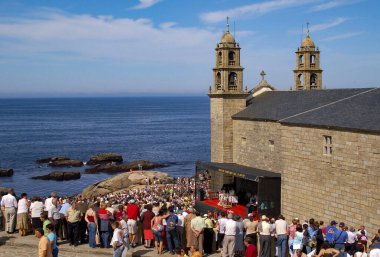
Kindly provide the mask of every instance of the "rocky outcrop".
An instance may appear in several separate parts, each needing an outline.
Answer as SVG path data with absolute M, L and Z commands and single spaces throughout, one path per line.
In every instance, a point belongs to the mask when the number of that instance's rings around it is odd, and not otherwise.
M 0 177 L 8 177 L 13 176 L 13 169 L 0 169 Z
M 39 159 L 34 162 L 41 164 L 44 163 L 49 163 L 57 161 L 61 161 L 70 160 L 70 158 L 65 156 L 59 156 L 55 157 L 50 157 L 42 159 Z
M 86 169 L 86 173 L 92 174 L 101 172 L 112 173 L 117 173 L 124 172 L 132 170 L 139 170 L 140 166 L 142 170 L 148 170 L 157 168 L 166 167 L 167 165 L 152 162 L 144 160 L 137 160 L 139 161 L 134 161 L 129 163 L 119 164 L 119 165 L 114 163 L 100 164 L 92 168 Z
M 104 195 L 113 192 L 122 191 L 127 189 L 133 186 L 142 185 L 146 185 L 146 178 L 150 178 L 152 182 L 154 178 L 159 179 L 161 184 L 165 184 L 172 183 L 172 178 L 166 173 L 155 171 L 146 171 L 142 172 L 138 171 L 130 172 L 123 173 L 107 179 L 100 181 L 84 189 L 81 194 L 83 197 L 90 198 L 97 196 Z
M 67 172 L 52 172 L 46 175 L 32 177 L 32 179 L 52 180 L 62 181 L 63 180 L 69 180 L 80 179 L 81 177 L 81 173 L 76 171 L 69 171 Z
M 81 161 L 79 160 L 59 160 L 51 162 L 48 165 L 52 167 L 81 167 L 85 164 Z
M 92 165 L 108 163 L 119 163 L 123 162 L 123 158 L 122 155 L 115 153 L 102 153 L 93 156 L 89 158 L 91 159 L 87 162 L 88 165 Z
M 8 194 L 9 190 L 13 188 L 10 188 L 0 187 L 0 195 L 3 195 Z

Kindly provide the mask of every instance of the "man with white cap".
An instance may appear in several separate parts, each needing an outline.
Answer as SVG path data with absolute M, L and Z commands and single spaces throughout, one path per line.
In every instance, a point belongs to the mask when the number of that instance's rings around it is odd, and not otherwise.
M 252 213 L 249 213 L 248 215 L 248 219 L 245 219 L 244 222 L 244 227 L 246 231 L 246 237 L 250 237 L 252 239 L 251 242 L 256 245 L 257 239 L 257 232 L 258 222 L 254 220 L 254 217 Z
M 259 229 L 260 237 L 260 257 L 270 257 L 270 246 L 271 240 L 270 227 L 271 227 L 269 223 L 268 222 L 268 217 L 267 219 L 266 215 L 262 215 L 261 221 L 261 225 L 259 226 L 260 230 Z
M 128 219 L 127 223 L 128 227 L 129 235 L 129 239 L 132 247 L 135 247 L 136 245 L 135 241 L 138 228 L 137 224 L 137 220 L 140 210 L 139 212 L 139 207 L 135 204 L 135 200 L 134 199 L 130 199 L 126 208 L 126 212 Z
M 223 257 L 233 257 L 235 253 L 236 234 L 240 231 L 238 229 L 237 222 L 233 219 L 233 215 L 234 214 L 230 213 L 228 215 L 228 219 L 225 226 L 225 233 L 223 241 Z

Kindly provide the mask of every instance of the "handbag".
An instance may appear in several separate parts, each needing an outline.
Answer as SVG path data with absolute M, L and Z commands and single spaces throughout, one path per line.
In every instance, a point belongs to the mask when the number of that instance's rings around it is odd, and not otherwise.
M 95 239 L 96 245 L 102 244 L 101 243 L 100 236 L 98 231 L 96 231 Z

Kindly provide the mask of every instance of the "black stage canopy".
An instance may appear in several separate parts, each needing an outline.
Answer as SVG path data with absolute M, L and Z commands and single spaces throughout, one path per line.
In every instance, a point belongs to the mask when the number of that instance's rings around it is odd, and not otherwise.
M 235 177 L 239 177 L 245 179 L 251 180 L 257 182 L 258 178 L 262 177 L 269 178 L 281 178 L 281 174 L 269 171 L 254 168 L 246 166 L 239 165 L 234 163 L 227 163 L 205 162 L 197 162 L 195 166 L 199 169 L 206 169 L 218 171 L 224 173 L 231 175 Z

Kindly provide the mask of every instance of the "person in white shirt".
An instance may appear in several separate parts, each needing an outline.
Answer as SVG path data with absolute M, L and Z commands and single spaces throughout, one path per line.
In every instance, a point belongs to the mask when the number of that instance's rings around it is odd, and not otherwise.
M 220 250 L 223 248 L 223 242 L 225 234 L 225 226 L 227 221 L 226 214 L 227 216 L 226 212 L 222 211 L 221 213 L 221 217 L 218 221 L 219 230 L 218 235 L 218 246 Z
M 18 229 L 21 236 L 26 236 L 28 227 L 28 218 L 30 202 L 29 201 L 27 198 L 27 194 L 26 193 L 22 193 L 21 196 L 21 198 L 18 203 L 17 214 L 17 229 Z
M 7 226 L 6 227 L 8 235 L 13 233 L 15 229 L 16 215 L 16 210 L 18 205 L 16 199 L 13 195 L 14 193 L 13 189 L 8 189 L 8 194 L 2 197 L 0 205 L 5 208 L 5 217 Z
M 60 212 L 60 205 L 58 204 L 58 200 L 57 198 L 53 198 L 51 207 L 49 208 L 48 215 L 49 220 L 51 221 L 54 226 L 54 232 L 56 233 L 57 237 L 57 239 L 61 240 L 62 238 L 62 228 L 61 230 L 62 225 L 62 221 Z
M 45 202 L 45 211 L 49 211 L 50 207 L 51 209 L 52 204 L 52 200 L 53 198 L 57 198 L 57 196 L 56 192 L 52 192 L 51 195 L 51 197 L 46 199 Z
M 178 219 L 177 228 L 179 239 L 178 237 L 179 243 L 179 244 L 181 247 L 185 244 L 184 243 L 185 240 L 183 235 L 184 233 L 184 217 L 182 213 L 181 212 L 177 214 Z
M 121 257 L 124 251 L 125 250 L 127 249 L 124 244 L 123 237 L 123 231 L 124 230 L 120 229 L 120 224 L 118 221 L 114 221 L 112 224 L 112 228 L 114 229 L 112 238 L 110 244 L 113 248 L 114 252 L 114 257 Z
M 278 218 L 279 219 L 275 221 L 275 229 L 277 237 L 278 255 L 278 257 L 286 257 L 287 249 L 287 228 L 288 226 L 283 215 L 280 214 Z
M 262 215 L 261 222 L 259 226 L 260 240 L 260 257 L 270 257 L 270 244 L 271 240 L 270 227 L 271 227 L 269 222 L 268 224 L 268 218 L 265 216 L 267 215 Z
M 44 205 L 41 199 L 42 198 L 36 197 L 38 196 L 33 196 L 32 198 L 32 202 L 29 209 L 30 209 L 32 221 L 32 226 L 33 230 L 34 230 L 38 228 L 42 228 L 42 223 L 40 217 L 44 210 Z
M 356 235 L 354 227 L 350 227 L 350 230 L 346 225 L 345 230 L 347 232 L 348 238 L 347 236 L 346 247 L 346 251 L 351 255 L 353 255 L 356 247 Z
M 234 255 L 236 239 L 236 235 L 238 232 L 238 227 L 236 221 L 232 220 L 234 214 L 230 213 L 228 215 L 228 219 L 225 224 L 225 230 L 223 242 L 223 256 L 226 257 L 233 257 Z

